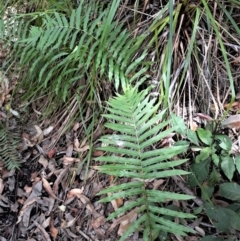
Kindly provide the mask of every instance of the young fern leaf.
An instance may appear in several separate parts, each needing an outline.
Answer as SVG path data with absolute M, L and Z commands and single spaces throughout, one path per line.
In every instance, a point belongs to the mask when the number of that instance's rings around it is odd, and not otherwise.
M 121 198 L 128 198 L 128 203 L 111 214 L 107 219 L 112 219 L 135 209 L 138 214 L 137 220 L 131 224 L 129 228 L 120 240 L 125 240 L 131 232 L 142 230 L 144 240 L 154 240 L 159 231 L 164 231 L 184 236 L 188 232 L 195 232 L 191 229 L 171 221 L 174 217 L 181 218 L 193 218 L 193 215 L 168 209 L 161 206 L 161 202 L 165 202 L 168 200 L 187 200 L 193 198 L 187 195 L 157 190 L 151 190 L 146 187 L 146 182 L 153 178 L 155 179 L 180 175 L 188 174 L 188 172 L 175 168 L 187 161 L 187 159 L 177 160 L 169 160 L 173 157 L 187 150 L 188 145 L 176 146 L 153 150 L 151 147 L 176 130 L 179 126 L 168 127 L 172 121 L 163 119 L 165 111 L 156 114 L 160 104 L 155 105 L 155 99 L 150 100 L 147 89 L 139 93 L 135 88 L 126 90 L 123 95 L 117 94 L 117 96 L 109 101 L 107 109 L 109 113 L 103 116 L 108 120 L 106 127 L 114 130 L 116 134 L 103 136 L 100 140 L 104 144 L 100 149 L 107 153 L 107 155 L 95 159 L 104 163 L 96 167 L 100 172 L 117 177 L 128 177 L 130 181 L 119 185 L 115 185 L 101 191 L 98 195 L 108 194 L 108 197 L 102 198 L 99 202 L 109 202 Z M 167 218 L 166 216 L 173 218 Z

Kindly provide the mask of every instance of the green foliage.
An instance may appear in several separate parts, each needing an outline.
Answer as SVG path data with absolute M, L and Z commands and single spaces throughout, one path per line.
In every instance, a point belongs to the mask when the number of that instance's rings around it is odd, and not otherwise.
M 212 161 L 217 169 L 221 169 L 228 179 L 231 181 L 236 170 L 238 170 L 239 162 L 234 163 L 233 157 L 231 153 L 232 144 L 230 139 L 227 135 L 219 134 L 214 134 L 209 130 L 201 128 L 197 128 L 197 136 L 193 131 L 188 131 L 188 139 L 195 144 L 199 144 L 197 149 L 201 152 L 196 156 L 196 163 L 191 164 L 191 170 L 195 173 L 195 177 L 192 176 L 194 174 L 190 174 L 189 184 L 193 186 L 197 185 L 193 178 L 196 178 L 201 183 L 208 178 L 210 169 L 209 165 Z M 211 184 L 215 185 L 215 182 Z
M 136 53 L 145 37 L 145 35 L 134 39 L 125 29 L 124 31 L 121 24 L 117 26 L 113 19 L 115 13 L 120 0 L 113 2 L 110 6 L 103 9 L 102 5 L 92 4 L 85 1 L 81 1 L 77 9 L 72 9 L 70 15 L 57 12 L 53 12 L 35 13 L 30 15 L 26 19 L 26 15 L 20 16 L 16 16 L 14 20 L 16 23 L 10 30 L 8 22 L 2 23 L 3 31 L 7 30 L 10 37 L 15 35 L 16 41 L 13 47 L 13 53 L 14 58 L 20 59 L 20 66 L 27 66 L 28 70 L 25 76 L 27 83 L 38 80 L 40 86 L 45 87 L 49 87 L 65 100 L 69 97 L 70 89 L 74 87 L 81 89 L 85 86 L 79 86 L 78 83 L 87 76 L 87 83 L 96 79 L 101 79 L 106 78 L 110 81 L 114 80 L 116 90 L 122 84 L 124 89 L 127 84 L 140 77 L 147 68 L 137 69 L 142 65 L 142 61 L 145 56 L 144 53 L 133 60 Z M 131 74 L 131 79 L 126 77 Z M 36 24 L 36 19 L 38 19 L 38 24 Z
M 217 230 L 222 231 L 220 232 L 225 232 L 227 233 L 231 231 L 230 229 L 234 229 L 240 231 L 240 217 L 237 213 L 232 210 L 228 208 L 221 207 L 217 207 L 211 204 L 207 203 L 205 205 L 207 215 L 213 222 L 213 223 Z
M 20 133 L 16 130 L 9 130 L 4 124 L 0 123 L 0 158 L 3 162 L 6 168 L 11 169 L 18 169 L 20 166 L 20 157 L 17 148 L 20 142 Z
M 168 209 L 160 206 L 167 200 L 187 200 L 193 198 L 187 195 L 148 189 L 146 184 L 150 179 L 155 178 L 155 179 L 188 174 L 188 172 L 175 168 L 187 161 L 187 159 L 171 160 L 171 158 L 187 150 L 188 145 L 174 146 L 161 149 L 153 149 L 150 147 L 157 143 L 179 128 L 179 125 L 175 125 L 170 128 L 166 129 L 167 126 L 172 123 L 172 120 L 164 120 L 165 111 L 155 114 L 158 110 L 160 104 L 154 105 L 156 99 L 150 99 L 148 95 L 148 89 L 138 93 L 135 87 L 127 90 L 123 95 L 118 94 L 117 96 L 109 101 L 107 109 L 109 113 L 102 115 L 108 120 L 106 127 L 111 129 L 116 133 L 111 135 L 107 135 L 101 138 L 103 145 L 100 149 L 108 153 L 106 156 L 96 158 L 97 161 L 102 161 L 104 165 L 96 167 L 100 172 L 120 178 L 125 177 L 130 178 L 130 182 L 112 186 L 100 192 L 100 195 L 112 193 L 108 197 L 102 198 L 100 202 L 108 202 L 120 198 L 129 198 L 128 203 L 111 214 L 107 219 L 113 219 L 135 208 L 138 215 L 137 220 L 131 224 L 129 228 L 120 240 L 124 240 L 132 233 L 137 230 L 143 230 L 143 240 L 154 240 L 158 235 L 160 231 L 168 232 L 184 236 L 188 232 L 194 232 L 189 228 L 178 224 L 165 217 L 193 218 L 193 215 Z
M 188 182 L 191 187 L 198 186 L 201 188 L 202 199 L 204 203 L 206 214 L 218 231 L 228 233 L 233 233 L 240 230 L 240 217 L 234 206 L 239 206 L 240 198 L 240 187 L 237 183 L 231 182 L 223 183 L 219 185 L 219 195 L 232 203 L 229 205 L 224 207 L 218 206 L 214 206 L 211 201 L 212 195 L 214 194 L 214 190 L 216 186 L 223 178 L 219 171 L 223 172 L 229 181 L 232 181 L 234 175 L 237 170 L 239 174 L 239 163 L 240 159 L 237 155 L 234 162 L 234 157 L 231 152 L 232 147 L 232 143 L 230 139 L 227 135 L 219 134 L 214 134 L 214 132 L 206 129 L 198 128 L 195 134 L 191 131 L 188 131 L 188 139 L 197 146 L 200 152 L 196 157 L 196 162 L 191 165 L 189 169 L 193 172 L 189 175 Z M 216 240 L 210 237 L 200 240 Z

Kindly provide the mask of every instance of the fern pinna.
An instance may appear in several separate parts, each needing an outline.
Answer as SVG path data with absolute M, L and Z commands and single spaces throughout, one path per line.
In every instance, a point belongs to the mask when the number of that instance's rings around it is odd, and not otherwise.
M 138 218 L 129 228 L 120 240 L 124 240 L 132 233 L 137 230 L 143 230 L 143 240 L 154 240 L 162 231 L 184 236 L 188 232 L 195 232 L 189 228 L 171 221 L 172 218 L 193 218 L 193 215 L 168 209 L 160 205 L 168 200 L 187 200 L 193 198 L 187 195 L 157 190 L 151 190 L 146 187 L 146 183 L 151 179 L 155 179 L 188 174 L 188 172 L 174 168 L 177 166 L 185 163 L 188 159 L 175 160 L 171 160 L 171 158 L 187 150 L 188 145 L 176 146 L 154 150 L 150 147 L 157 143 L 180 127 L 174 126 L 170 128 L 166 128 L 171 122 L 171 120 L 163 121 L 164 110 L 157 115 L 159 104 L 155 105 L 155 99 L 150 100 L 148 95 L 148 89 L 138 93 L 134 87 L 133 89 L 127 89 L 123 95 L 118 94 L 117 96 L 109 101 L 107 109 L 109 113 L 103 116 L 109 121 L 105 126 L 111 129 L 117 134 L 107 135 L 100 139 L 104 146 L 99 148 L 108 154 L 95 159 L 104 163 L 103 165 L 95 167 L 101 172 L 118 177 L 126 177 L 130 180 L 128 183 L 112 186 L 100 192 L 100 195 L 112 193 L 108 197 L 102 198 L 100 202 L 107 202 L 115 200 L 119 198 L 126 198 L 130 201 L 128 203 L 111 214 L 107 219 L 113 219 L 137 207 Z

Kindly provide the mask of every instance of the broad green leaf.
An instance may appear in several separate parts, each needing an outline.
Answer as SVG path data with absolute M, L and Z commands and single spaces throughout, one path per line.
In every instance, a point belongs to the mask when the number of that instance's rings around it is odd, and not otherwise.
M 218 155 L 214 153 L 213 155 L 212 153 L 212 159 L 214 163 L 216 166 L 217 167 L 219 167 L 220 159 Z
M 216 183 L 218 183 L 221 179 L 221 175 L 213 166 L 213 169 L 209 177 L 209 180 L 208 181 L 210 186 L 214 187 Z
M 208 177 L 209 173 L 210 162 L 207 160 L 206 160 L 199 163 L 195 163 L 190 166 L 190 171 L 192 172 L 188 177 L 188 184 L 191 186 L 197 186 L 198 184 L 195 179 L 197 179 L 198 182 L 201 183 Z
M 233 175 L 235 171 L 235 167 L 233 159 L 229 156 L 224 157 L 220 158 L 222 159 L 221 164 L 221 168 L 225 175 L 228 177 L 229 181 L 231 181 L 233 177 Z
M 230 151 L 232 147 L 232 142 L 230 138 L 226 135 L 222 135 L 218 134 L 220 135 L 215 135 L 215 139 L 219 140 L 220 141 L 219 146 L 223 149 L 229 151 Z
M 240 155 L 239 155 L 235 157 L 235 162 L 236 168 L 239 174 L 240 174 Z
M 193 143 L 198 146 L 199 146 L 199 143 L 198 138 L 196 132 L 189 129 L 188 131 L 187 129 L 187 138 Z
M 211 153 L 211 149 L 210 147 L 207 147 L 203 148 L 200 152 L 200 154 L 196 156 L 196 163 L 198 163 L 207 159 L 208 159 Z
M 212 196 L 214 191 L 214 187 L 212 187 L 206 184 L 203 184 L 201 189 L 202 193 L 201 192 L 202 196 L 202 200 L 206 201 L 210 199 Z
M 220 185 L 219 191 L 222 197 L 226 198 L 230 200 L 236 201 L 240 201 L 240 185 L 236 184 L 238 183 L 231 182 L 229 183 L 224 183 Z
M 212 222 L 216 229 L 222 232 L 229 232 L 231 227 L 229 224 L 230 224 L 230 222 L 231 216 L 227 215 L 226 210 L 226 208 L 218 207 L 215 206 L 211 204 L 207 203 L 205 203 L 205 208 L 207 216 L 210 218 Z
M 208 130 L 206 130 L 202 128 L 198 128 L 197 130 L 197 134 L 198 134 L 200 140 L 205 144 L 210 146 L 211 145 L 213 140 L 212 137 L 212 133 Z

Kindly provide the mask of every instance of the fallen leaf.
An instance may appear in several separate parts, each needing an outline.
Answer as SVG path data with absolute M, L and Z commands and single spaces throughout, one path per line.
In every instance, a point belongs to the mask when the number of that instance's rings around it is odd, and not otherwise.
M 46 168 L 47 168 L 48 164 L 48 160 L 42 155 L 40 155 L 40 157 L 38 161 L 41 165 L 42 164 L 43 167 Z
M 120 208 L 123 204 L 123 199 L 119 198 L 118 199 L 112 200 L 111 203 L 115 211 L 119 209 L 119 206 Z M 113 193 L 109 193 L 108 196 L 111 196 L 112 194 Z
M 76 221 L 77 217 L 75 218 L 74 218 L 69 221 L 63 220 L 61 224 L 61 228 L 65 228 L 63 229 L 73 226 Z
M 96 157 L 103 156 L 104 154 L 104 152 L 99 150 L 97 150 L 93 152 L 93 156 Z
M 79 129 L 80 125 L 80 124 L 81 123 L 77 122 L 74 124 L 73 131 L 77 131 Z
M 223 127 L 234 128 L 239 128 L 240 126 L 240 114 L 235 115 L 231 116 L 221 123 L 221 124 Z
M 20 211 L 19 216 L 18 214 L 18 219 L 16 223 L 17 224 L 21 221 L 24 214 L 27 210 L 28 208 L 32 208 L 30 206 L 35 202 L 36 202 L 37 199 L 40 199 L 40 197 L 35 197 L 33 198 L 29 198 L 25 201 L 24 205 Z
M 90 199 L 88 199 L 85 195 L 81 194 L 79 195 L 78 196 L 78 197 L 85 206 L 86 204 L 86 208 L 92 213 L 94 217 L 98 217 L 100 216 L 95 210 L 93 205 L 91 204 Z
M 41 143 L 43 139 L 43 132 L 39 126 L 38 125 L 34 125 L 35 131 L 36 129 L 36 134 L 33 138 L 33 140 L 35 140 L 39 143 Z
M 2 194 L 4 187 L 3 179 L 1 177 L 0 179 L 0 196 Z
M 68 157 L 72 157 L 73 151 L 73 147 L 74 149 L 73 144 L 70 144 L 67 148 L 66 153 L 67 158 Z
M 91 225 L 93 228 L 98 228 L 105 223 L 105 217 L 103 216 L 98 217 L 93 219 L 92 218 Z
M 27 185 L 25 185 L 24 188 L 25 192 L 29 194 L 30 193 L 32 192 L 32 187 L 30 187 Z
M 64 166 L 68 166 L 74 162 L 77 162 L 81 160 L 78 159 L 73 157 L 69 157 L 65 155 L 64 155 L 62 159 L 63 159 L 63 162 Z
M 82 189 L 76 188 L 72 189 L 68 192 L 67 197 L 67 199 L 72 198 L 74 196 L 78 197 L 80 195 L 83 193 L 83 187 Z
M 80 153 L 85 151 L 89 149 L 90 147 L 90 146 L 86 144 L 86 140 L 84 139 L 82 143 L 81 142 L 81 146 L 78 139 L 76 137 L 74 140 L 74 149 L 76 152 L 80 152 Z
M 53 158 L 54 154 L 55 156 L 56 150 L 55 149 L 51 149 L 47 152 L 49 153 L 47 154 L 50 159 Z
M 231 105 L 231 108 L 239 108 L 240 110 L 240 102 L 239 102 L 235 101 L 237 102 L 233 102 Z M 228 108 L 230 105 L 230 104 L 226 104 L 225 103 L 224 108 Z
M 234 61 L 233 61 L 235 65 L 239 65 L 240 61 L 240 56 L 239 56 L 235 58 L 234 56 Z
M 67 166 L 66 168 L 65 168 L 61 171 L 57 177 L 57 179 L 55 181 L 52 189 L 54 194 L 57 195 L 58 191 L 58 188 L 60 183 L 63 179 L 64 175 L 65 176 L 69 169 Z
M 110 234 L 115 227 L 120 224 L 123 223 L 119 228 L 118 233 L 119 236 L 121 236 L 124 231 L 126 231 L 127 226 L 131 225 L 129 224 L 135 221 L 137 217 L 138 213 L 139 207 L 137 207 L 127 214 L 119 218 L 113 222 L 113 223 L 107 231 L 108 234 Z
M 54 221 L 52 216 L 51 214 L 50 225 L 50 233 L 53 239 L 56 240 L 58 235 L 58 229 L 56 229 L 54 225 Z
M 54 128 L 53 126 L 49 126 L 49 127 L 43 130 L 43 135 L 46 136 L 50 134 Z
M 64 201 L 60 199 L 54 194 L 52 189 L 49 183 L 44 177 L 42 174 L 42 178 L 43 186 L 46 191 L 49 195 L 51 197 L 57 200 L 62 201 Z
M 46 241 L 51 241 L 51 239 L 49 235 L 42 226 L 35 221 L 33 221 L 36 226 L 40 231 L 42 233 L 43 237 L 45 240 Z
M 202 119 L 209 121 L 210 121 L 214 120 L 209 116 L 205 114 L 201 113 L 197 113 L 196 115 Z

